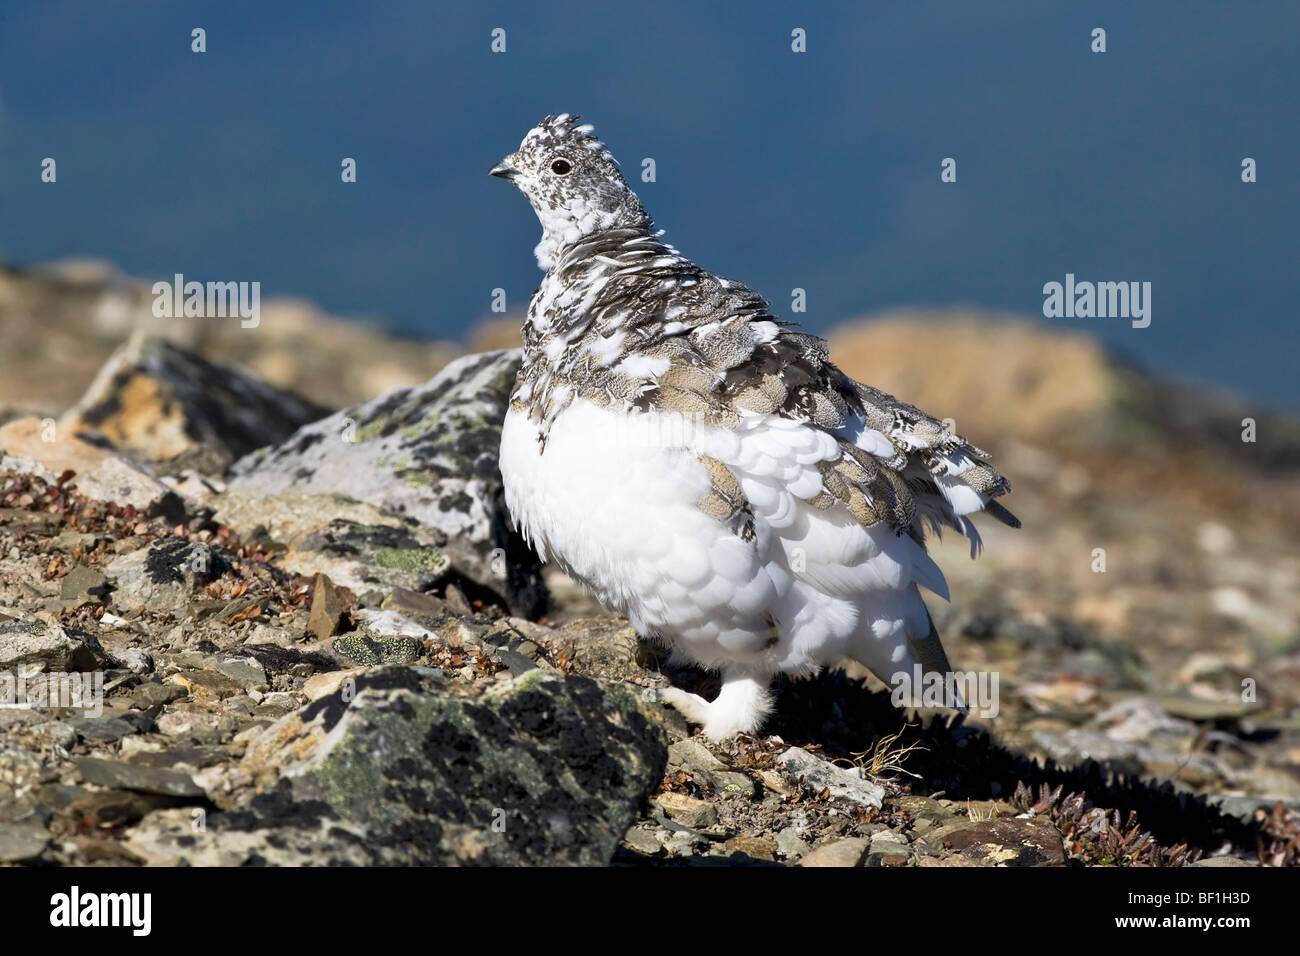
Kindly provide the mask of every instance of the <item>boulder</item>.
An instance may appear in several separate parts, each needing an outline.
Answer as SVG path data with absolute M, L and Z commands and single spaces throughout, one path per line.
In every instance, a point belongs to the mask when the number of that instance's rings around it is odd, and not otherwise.
M 446 536 L 445 553 L 456 573 L 504 598 L 515 613 L 533 618 L 545 608 L 546 593 L 536 556 L 509 527 L 498 463 L 501 424 L 522 356 L 519 349 L 471 355 L 454 361 L 423 386 L 396 389 L 374 400 L 303 427 L 282 444 L 243 457 L 230 469 L 230 491 L 243 494 L 316 493 L 340 494 L 416 520 Z
M 150 517 L 161 515 L 169 520 L 178 520 L 185 512 L 184 502 L 174 491 L 151 474 L 145 464 L 115 454 L 80 438 L 60 427 L 51 419 L 22 418 L 0 426 L 0 469 L 39 475 L 45 482 L 54 483 L 61 474 L 70 470 L 75 476 L 65 484 L 65 490 L 74 491 L 92 499 L 133 506 L 140 513 Z
M 644 717 L 630 692 L 576 676 L 538 669 L 485 691 L 474 691 L 429 668 L 384 666 L 345 681 L 331 693 L 282 718 L 250 740 L 238 772 L 264 787 L 261 793 L 223 813 L 209 815 L 206 832 L 196 834 L 182 816 L 164 810 L 147 818 L 129 837 L 130 849 L 152 864 L 375 863 L 410 865 L 595 865 L 607 863 L 662 776 L 667 753 L 663 733 Z
M 213 364 L 156 336 L 137 332 L 111 356 L 81 399 L 59 419 L 60 430 L 102 437 L 116 448 L 134 450 L 147 458 L 218 474 L 238 458 L 258 448 L 283 441 L 299 427 L 324 416 L 328 410 L 265 383 L 241 371 Z

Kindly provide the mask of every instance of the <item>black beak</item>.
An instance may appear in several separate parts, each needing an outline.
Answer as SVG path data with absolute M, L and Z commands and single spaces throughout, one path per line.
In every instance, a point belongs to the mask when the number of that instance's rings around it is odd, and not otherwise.
M 500 163 L 488 171 L 488 175 L 502 178 L 507 180 L 511 180 L 518 175 L 518 170 L 504 163 Z

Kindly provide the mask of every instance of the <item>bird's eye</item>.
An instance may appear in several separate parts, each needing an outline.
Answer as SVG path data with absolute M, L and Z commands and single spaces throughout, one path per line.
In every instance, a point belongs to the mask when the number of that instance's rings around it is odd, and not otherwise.
M 572 166 L 568 160 L 561 158 L 553 160 L 550 167 L 553 173 L 557 175 L 565 175 L 570 172 Z

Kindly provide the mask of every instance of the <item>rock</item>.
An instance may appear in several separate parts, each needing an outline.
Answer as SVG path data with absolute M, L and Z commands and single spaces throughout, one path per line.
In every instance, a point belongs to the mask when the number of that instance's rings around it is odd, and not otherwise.
M 408 615 L 419 617 L 436 616 L 447 612 L 446 602 L 434 595 L 415 591 L 406 588 L 399 587 L 393 589 L 381 604 L 381 610 L 393 610 Z
M 184 688 L 188 695 L 196 700 L 217 701 L 240 694 L 244 688 L 242 683 L 216 671 L 200 670 L 184 670 L 173 675 L 169 680 Z
M 670 769 L 678 769 L 691 773 L 710 774 L 728 770 L 728 766 L 694 738 L 688 738 L 670 745 L 668 756 L 668 765 Z
M 546 594 L 536 557 L 509 528 L 498 465 L 500 427 L 522 355 L 518 349 L 468 356 L 455 361 L 422 387 L 397 389 L 372 401 L 304 427 L 275 448 L 236 461 L 230 472 L 230 489 L 235 492 L 263 494 L 287 491 L 340 493 L 395 513 L 408 515 L 446 535 L 448 556 L 458 573 L 504 597 L 515 614 L 535 618 L 545 606 Z
M 1207 722 L 1221 720 L 1233 720 L 1242 718 L 1258 712 L 1263 708 L 1257 701 L 1244 701 L 1239 692 L 1223 695 L 1214 699 L 1174 695 L 1163 695 L 1156 698 L 1158 704 L 1170 715 L 1190 721 Z
M 911 854 L 911 848 L 906 839 L 900 834 L 886 829 L 873 834 L 870 838 L 867 864 L 873 866 L 898 865 L 896 860 L 886 861 L 892 858 L 902 857 L 904 864 Z
M 208 834 L 237 855 L 253 853 L 235 846 L 234 833 L 265 830 L 259 848 L 278 833 L 284 845 L 310 845 L 317 821 L 333 820 L 343 832 L 332 841 L 350 855 L 388 863 L 591 864 L 607 863 L 648 795 L 661 778 L 667 753 L 662 733 L 639 712 L 634 697 L 621 687 L 602 688 L 590 679 L 538 670 L 484 692 L 454 684 L 436 670 L 385 666 L 358 677 L 351 703 L 333 693 L 282 719 L 251 740 L 239 768 L 255 781 L 282 779 L 276 788 L 226 814 L 209 816 Z M 271 856 L 257 849 L 267 859 L 321 862 L 320 858 L 280 851 Z M 349 833 L 360 834 L 358 847 L 350 847 Z M 172 848 L 179 858 L 193 858 L 180 847 Z
M 96 534 L 71 531 L 61 533 L 54 537 L 51 543 L 56 550 L 68 555 L 79 548 L 82 552 L 91 550 L 99 539 Z
M 666 832 L 662 845 L 670 858 L 688 858 L 693 856 L 701 850 L 708 849 L 710 842 L 708 837 L 688 828 L 683 827 L 671 832 Z
M 62 579 L 59 602 L 64 610 L 74 610 L 88 604 L 105 604 L 109 588 L 105 574 L 97 568 L 79 565 L 72 568 Z
M 669 750 L 669 769 L 688 772 L 697 783 L 721 794 L 739 794 L 752 797 L 755 789 L 754 781 L 745 774 L 735 771 L 694 738 L 687 738 L 673 744 Z
M 243 493 L 227 491 L 208 499 L 216 520 L 248 541 L 254 541 L 283 568 L 308 577 L 323 572 L 338 586 L 359 593 L 403 587 L 419 590 L 451 571 L 451 561 L 442 553 L 447 535 L 412 518 L 339 494 L 290 491 L 274 494 Z
M 573 663 L 581 672 L 598 674 L 609 680 L 624 680 L 629 677 L 645 677 L 646 671 L 640 662 L 643 646 L 634 629 L 622 618 L 605 617 L 601 618 L 583 618 L 566 622 L 551 633 L 549 640 L 551 647 Z
M 992 866 L 1063 866 L 1066 861 L 1061 833 L 1049 821 L 1039 818 L 1022 819 L 1001 817 L 988 820 L 958 820 L 928 833 L 923 838 L 927 845 L 935 849 L 949 849 L 983 865 Z
M 316 574 L 307 630 L 321 640 L 327 640 L 337 634 L 342 614 L 342 606 L 336 589 L 331 579 L 326 574 Z
M 868 846 L 868 841 L 864 838 L 848 838 L 835 841 L 818 847 L 804 855 L 798 864 L 803 867 L 855 867 L 861 865 Z
M 832 800 L 867 807 L 881 807 L 884 794 L 883 788 L 862 776 L 856 771 L 834 765 L 800 748 L 791 747 L 777 757 L 777 764 L 785 775 L 816 791 L 828 790 Z
M 132 506 L 146 517 L 161 516 L 178 521 L 184 514 L 184 502 L 173 490 L 155 478 L 143 467 L 82 440 L 42 419 L 24 418 L 0 426 L 0 469 L 37 474 L 51 484 L 65 471 L 74 471 L 75 477 L 64 485 L 66 490 L 75 491 L 89 498 Z
M 259 804 L 260 817 L 249 813 L 232 816 L 208 814 L 205 829 L 196 833 L 191 809 L 164 809 L 149 814 L 126 834 L 126 846 L 134 856 L 153 866 L 213 866 L 270 865 L 361 866 L 374 861 L 375 853 L 366 843 L 362 830 L 343 821 L 327 805 L 317 803 L 302 808 L 288 801 L 277 789 Z M 287 813 L 296 808 L 293 819 L 278 819 L 276 812 Z
M 698 830 L 714 826 L 718 821 L 718 815 L 715 807 L 707 801 L 674 792 L 667 792 L 657 795 L 656 801 L 670 819 L 687 827 Z
M 87 787 L 50 784 L 40 789 L 39 802 L 75 822 L 92 821 L 98 826 L 115 828 L 136 822 L 151 810 L 175 804 L 179 798 L 128 791 L 91 789 Z
M 795 861 L 799 859 L 809 851 L 809 844 L 803 839 L 799 828 L 791 826 L 783 829 L 777 834 L 775 842 L 777 853 L 786 860 Z
M 15 671 L 20 667 L 42 666 L 46 671 L 83 672 L 95 670 L 103 658 L 102 650 L 95 636 L 30 616 L 9 617 L 0 612 L 0 671 Z
M 91 745 L 102 745 L 114 743 L 125 737 L 152 729 L 152 721 L 138 713 L 121 716 L 79 717 L 68 718 L 66 722 L 76 734 L 79 741 Z
M 301 426 L 324 416 L 328 411 L 237 370 L 213 364 L 158 337 L 138 331 L 111 356 L 81 399 L 63 415 L 58 426 L 71 434 L 101 436 L 117 448 L 135 450 L 148 458 L 218 474 L 236 459 L 260 447 L 280 443 Z
M 178 610 L 189 604 L 196 591 L 232 570 L 234 555 L 222 548 L 170 537 L 157 540 L 148 546 L 116 558 L 104 568 L 104 572 L 114 588 L 112 603 L 115 608 L 128 612 Z
M 1256 822 L 1260 810 L 1266 814 L 1274 809 L 1277 804 L 1281 803 L 1284 810 L 1296 814 L 1300 814 L 1300 799 L 1281 799 L 1261 797 L 1228 796 L 1215 794 L 1207 797 L 1207 804 L 1218 809 L 1221 813 L 1235 817 L 1249 824 Z
M 239 728 L 239 721 L 233 714 L 199 710 L 187 710 L 169 709 L 156 720 L 158 732 L 170 737 L 191 736 L 197 737 L 205 741 L 222 740 L 234 735 Z
M 894 799 L 897 805 L 912 818 L 914 822 L 921 820 L 932 822 L 938 822 L 950 820 L 958 814 L 938 801 L 921 795 L 903 794 Z
M 777 850 L 777 844 L 769 837 L 746 835 L 739 835 L 728 839 L 725 843 L 725 849 L 730 853 L 738 853 L 753 859 L 771 862 L 775 862 Z
M 243 689 L 265 689 L 268 685 L 268 679 L 264 666 L 254 657 L 227 657 L 213 662 L 213 667 L 221 674 L 234 681 Z
M 1032 731 L 1031 738 L 1036 747 L 1063 767 L 1075 767 L 1091 760 L 1101 764 L 1121 767 L 1129 771 L 1147 772 L 1160 777 L 1176 773 L 1181 780 L 1207 785 L 1219 782 L 1221 768 L 1213 755 L 1190 753 L 1174 745 L 1162 750 L 1146 746 L 1143 742 L 1118 740 L 1105 733 L 1083 728 L 1070 728 L 1058 733 L 1045 730 Z
M 1258 864 L 1240 858 L 1227 855 L 1221 855 L 1219 856 L 1207 857 L 1190 864 L 1192 867 L 1245 867 L 1252 868 L 1257 866 Z
M 363 667 L 335 671 L 314 675 L 306 680 L 303 686 L 303 692 L 309 701 L 315 701 L 321 698 L 336 693 L 345 680 L 350 678 L 355 679 L 366 672 L 369 668 Z
M 418 638 L 403 636 L 386 637 L 362 629 L 341 636 L 333 642 L 333 649 L 339 654 L 360 664 L 370 665 L 387 664 L 409 664 L 420 660 L 425 654 L 424 644 Z
M 643 856 L 657 856 L 663 853 L 663 845 L 654 833 L 639 826 L 634 826 L 628 830 L 623 839 L 623 845 Z
M 434 529 L 424 528 L 412 521 L 393 523 L 393 519 L 385 518 L 381 523 L 365 524 L 342 518 L 335 518 L 308 529 L 290 540 L 281 564 L 303 574 L 326 574 L 335 582 L 358 592 L 395 587 L 417 588 L 432 586 L 452 570 L 452 564 L 443 551 L 447 538 Z
M 38 857 L 49 843 L 50 836 L 44 825 L 37 818 L 14 823 L 0 823 L 0 863 L 10 863 L 26 861 Z
M 128 647 L 115 651 L 112 655 L 115 662 L 120 666 L 138 675 L 143 675 L 152 672 L 154 668 L 153 656 L 143 649 L 135 647 Z M 101 624 L 105 620 L 101 617 Z M 106 614 L 105 618 L 111 616 Z
M 188 774 L 178 771 L 148 767 L 122 761 L 85 757 L 73 759 L 82 777 L 87 782 L 114 789 L 118 789 L 185 798 L 199 798 L 205 796 L 204 792 Z
M 133 689 L 131 693 L 131 701 L 132 705 L 142 710 L 150 710 L 161 707 L 170 702 L 187 696 L 188 692 L 184 687 L 176 684 L 156 683 L 144 683 Z
M 1120 701 L 1097 714 L 1091 719 L 1091 725 L 1102 730 L 1110 738 L 1122 741 L 1141 741 L 1148 742 L 1158 737 L 1177 742 L 1194 738 L 1198 731 L 1192 722 L 1173 718 L 1152 699 L 1141 697 L 1131 697 Z

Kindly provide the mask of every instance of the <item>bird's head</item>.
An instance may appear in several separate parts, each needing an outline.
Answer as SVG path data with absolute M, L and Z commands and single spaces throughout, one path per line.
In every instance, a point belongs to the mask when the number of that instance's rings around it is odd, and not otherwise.
M 543 269 L 549 268 L 559 250 L 593 233 L 614 228 L 651 229 L 652 222 L 622 174 L 614 158 L 589 125 L 579 125 L 579 117 L 567 113 L 547 117 L 526 134 L 519 148 L 490 170 L 488 174 L 509 180 L 527 196 L 543 227 L 543 238 L 536 251 Z

